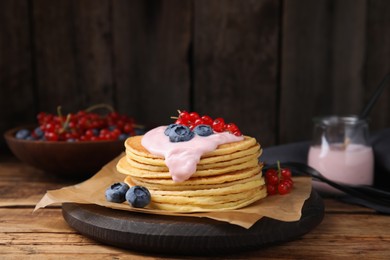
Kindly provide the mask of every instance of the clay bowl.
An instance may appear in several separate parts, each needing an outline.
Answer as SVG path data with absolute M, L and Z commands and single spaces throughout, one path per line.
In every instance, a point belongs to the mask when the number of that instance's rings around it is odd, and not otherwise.
M 10 149 L 15 156 L 22 161 L 28 164 L 44 171 L 48 173 L 58 175 L 67 178 L 78 179 L 91 176 L 100 170 L 107 163 L 124 152 L 124 141 L 105 141 L 65 142 L 54 142 L 46 141 L 24 140 L 15 138 L 15 133 L 19 130 L 27 127 L 19 127 L 7 131 L 4 135 L 6 141 Z

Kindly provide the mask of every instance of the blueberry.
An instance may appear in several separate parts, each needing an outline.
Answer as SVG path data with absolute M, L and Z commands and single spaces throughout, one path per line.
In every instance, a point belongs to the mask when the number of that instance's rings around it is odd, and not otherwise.
M 41 139 L 44 135 L 44 133 L 40 127 L 36 127 L 34 130 L 34 134 L 36 135 L 37 139 Z
M 31 135 L 30 131 L 27 129 L 20 129 L 22 130 L 18 130 L 16 133 L 15 137 L 18 139 L 25 139 Z
M 214 133 L 212 128 L 208 125 L 200 124 L 202 125 L 197 125 L 194 129 L 193 131 L 198 135 L 201 136 L 208 136 Z
M 182 125 L 175 125 L 177 126 L 172 127 L 170 131 L 169 132 L 169 138 L 171 142 L 178 142 L 187 141 L 191 140 L 194 136 L 195 135 L 194 132 L 191 131 L 189 127 Z
M 105 196 L 107 201 L 111 202 L 120 203 L 124 202 L 126 200 L 125 195 L 126 197 L 126 193 L 129 189 L 129 187 L 126 183 L 120 182 L 119 183 L 115 183 L 106 189 Z
M 140 186 L 133 186 L 127 191 L 126 195 L 126 199 L 130 205 L 136 208 L 142 208 L 146 206 L 150 203 L 151 199 L 151 195 L 149 191 L 146 187 Z
M 129 136 L 128 134 L 123 133 L 119 135 L 118 140 L 122 141 L 126 140 Z
M 175 127 L 179 125 L 177 124 L 169 124 L 171 125 L 167 125 L 169 126 L 165 129 L 164 134 L 167 136 L 169 136 L 170 131 Z
M 145 130 L 140 128 L 135 128 L 134 131 L 135 131 L 135 135 L 141 135 L 145 134 Z
M 99 130 L 97 128 L 93 128 L 92 131 L 93 135 L 95 136 L 99 136 Z

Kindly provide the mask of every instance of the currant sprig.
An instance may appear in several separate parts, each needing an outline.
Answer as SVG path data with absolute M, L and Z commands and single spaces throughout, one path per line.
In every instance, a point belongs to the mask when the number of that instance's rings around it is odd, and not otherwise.
M 174 124 L 180 124 L 188 127 L 192 130 L 199 125 L 208 125 L 216 132 L 228 132 L 237 136 L 243 136 L 237 125 L 233 123 L 225 123 L 224 119 L 220 117 L 213 119 L 209 115 L 204 115 L 200 116 L 198 112 L 192 112 L 182 111 L 178 110 L 178 117 L 170 117 L 176 120 Z
M 136 132 L 143 132 L 143 127 L 136 124 L 134 119 L 125 115 L 120 114 L 109 105 L 105 104 L 97 104 L 86 109 L 77 111 L 76 113 L 69 113 L 65 116 L 62 112 L 61 106 L 57 106 L 57 114 L 53 114 L 42 112 L 38 113 L 37 118 L 39 126 L 31 134 L 31 139 L 34 140 L 61 141 L 89 141 L 112 140 L 123 140 L 129 136 L 136 135 Z M 102 115 L 94 112 L 95 110 L 101 108 L 108 110 L 108 114 Z
M 293 183 L 291 170 L 288 168 L 281 168 L 280 163 L 281 162 L 277 161 L 277 168 L 271 168 L 266 171 L 265 175 L 265 179 L 267 190 L 268 195 L 273 195 L 278 194 L 278 193 L 282 195 L 290 193 L 293 187 Z

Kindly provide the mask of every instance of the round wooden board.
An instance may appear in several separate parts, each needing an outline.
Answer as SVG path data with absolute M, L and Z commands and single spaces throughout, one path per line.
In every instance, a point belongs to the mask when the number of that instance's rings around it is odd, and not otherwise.
M 302 211 L 302 216 L 299 221 L 291 222 L 284 222 L 264 217 L 248 229 L 227 223 L 205 218 L 187 217 L 177 217 L 147 214 L 116 210 L 95 205 L 64 203 L 62 209 L 64 218 L 70 226 L 84 235 L 100 242 L 119 247 L 149 253 L 156 253 L 190 255 L 207 255 L 224 254 L 255 249 L 295 239 L 310 231 L 322 221 L 324 214 L 324 204 L 321 197 L 313 190 L 311 196 L 305 201 Z

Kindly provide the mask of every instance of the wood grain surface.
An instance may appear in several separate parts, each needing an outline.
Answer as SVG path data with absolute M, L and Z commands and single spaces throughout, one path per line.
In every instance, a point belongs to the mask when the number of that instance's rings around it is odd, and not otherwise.
M 306 140 L 311 137 L 312 117 L 317 115 L 358 113 L 385 74 L 390 71 L 390 33 L 390 2 L 385 0 L 318 0 L 284 1 L 280 0 L 220 1 L 167 0 L 145 1 L 106 0 L 92 1 L 5 0 L 0 2 L 0 132 L 27 123 L 35 122 L 35 116 L 39 111 L 56 112 L 57 105 L 62 105 L 64 112 L 73 112 L 101 102 L 112 104 L 119 112 L 129 114 L 148 126 L 171 123 L 169 117 L 176 114 L 176 109 L 186 109 L 223 117 L 230 122 L 236 122 L 244 132 L 257 138 L 264 146 Z M 390 121 L 389 105 L 390 93 L 388 86 L 370 115 L 370 129 L 374 131 L 389 127 Z M 0 139 L 1 148 L 5 147 L 4 139 Z
M 142 253 L 135 251 L 122 249 L 100 243 L 84 236 L 69 226 L 63 218 L 60 205 L 54 206 L 32 213 L 34 207 L 46 190 L 53 189 L 75 184 L 71 181 L 61 179 L 51 176 L 24 164 L 12 157 L 1 155 L 0 160 L 0 259 L 21 259 L 25 258 L 46 259 L 58 258 L 63 259 L 72 259 L 76 258 L 89 259 L 204 259 L 204 257 L 188 256 L 175 256 L 167 254 L 154 254 L 150 252 Z M 325 207 L 325 215 L 321 224 L 306 234 L 292 241 L 262 249 L 236 253 L 212 256 L 214 259 L 329 259 L 330 255 L 333 259 L 390 259 L 390 250 L 388 246 L 390 242 L 390 225 L 389 216 L 378 214 L 371 210 L 363 207 L 348 204 L 329 198 L 324 199 Z M 19 189 L 14 187 L 24 187 Z

